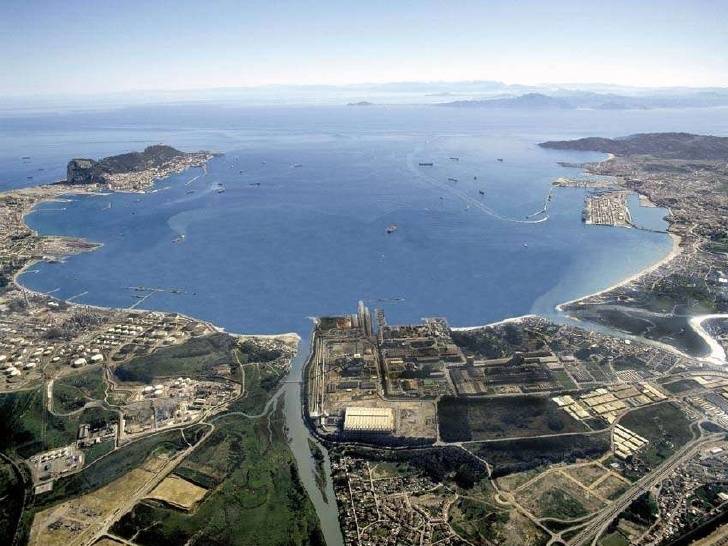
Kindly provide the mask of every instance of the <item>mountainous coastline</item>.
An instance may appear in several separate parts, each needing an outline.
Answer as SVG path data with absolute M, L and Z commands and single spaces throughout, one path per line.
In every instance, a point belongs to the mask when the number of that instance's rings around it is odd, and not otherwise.
M 658 93 L 642 95 L 629 95 L 560 89 L 548 93 L 537 91 L 529 92 L 524 94 L 459 100 L 450 102 L 438 103 L 437 106 L 468 108 L 498 108 L 551 109 L 581 109 L 614 110 L 667 108 L 700 108 L 728 106 L 728 95 L 724 92 L 704 90 L 694 92 Z
M 641 155 L 648 155 L 663 159 L 712 160 L 728 160 L 728 137 L 720 137 L 679 132 L 671 133 L 642 133 L 614 139 L 597 137 L 592 137 L 566 141 L 551 141 L 540 143 L 540 147 L 549 149 L 591 151 L 606 153 L 622 156 Z

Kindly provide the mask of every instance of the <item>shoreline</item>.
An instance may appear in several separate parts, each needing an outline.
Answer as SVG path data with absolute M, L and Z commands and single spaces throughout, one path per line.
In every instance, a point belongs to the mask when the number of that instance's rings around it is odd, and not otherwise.
M 530 318 L 535 318 L 546 319 L 539 314 L 526 314 L 514 317 L 510 317 L 482 325 L 459 327 L 451 327 L 450 330 L 457 332 L 463 332 L 474 331 L 490 327 L 498 326 L 503 324 L 512 323 L 518 323 Z
M 660 267 L 667 264 L 684 252 L 684 248 L 681 246 L 682 238 L 674 233 L 668 232 L 672 242 L 672 247 L 669 253 L 661 259 L 626 278 L 617 282 L 610 286 L 592 293 L 564 302 L 558 304 L 553 308 L 560 313 L 565 313 L 564 307 L 584 300 L 590 298 L 601 295 L 635 281 L 659 268 Z
M 689 319 L 689 324 L 693 329 L 703 340 L 710 347 L 710 353 L 697 359 L 708 363 L 725 366 L 727 362 L 725 350 L 721 344 L 703 328 L 703 322 L 717 319 L 728 320 L 728 314 L 709 314 L 705 315 L 698 315 L 694 316 Z
M 64 195 L 73 196 L 106 196 L 116 193 L 149 193 L 148 189 L 173 174 L 180 174 L 191 168 L 198 167 L 206 169 L 206 162 L 203 166 L 193 165 L 176 173 L 171 173 L 152 180 L 147 188 L 134 190 L 122 189 L 107 189 L 102 193 L 97 185 L 86 187 L 75 187 L 62 184 L 62 181 L 3 192 L 0 195 L 11 195 L 17 192 L 28 194 L 45 190 L 49 191 L 55 188 L 63 190 L 52 196 L 39 198 L 23 210 L 21 218 L 24 226 L 36 237 L 79 242 L 90 246 L 80 252 L 93 252 L 104 244 L 80 238 L 66 237 L 58 235 L 42 235 L 28 225 L 26 218 L 41 204 L 60 200 Z M 584 295 L 556 305 L 555 310 L 560 313 L 565 313 L 563 307 L 607 292 L 632 282 L 666 264 L 683 252 L 681 245 L 682 238 L 674 233 L 668 232 L 672 240 L 672 248 L 666 256 L 632 275 L 596 292 Z M 63 301 L 69 305 L 86 307 L 106 311 L 135 311 L 140 313 L 157 312 L 171 312 L 192 320 L 202 322 L 217 331 L 224 332 L 225 328 L 206 320 L 190 316 L 174 311 L 158 311 L 141 308 L 131 309 Z M 528 318 L 547 318 L 540 315 L 531 313 L 514 317 L 508 317 L 483 325 L 452 327 L 452 331 L 470 331 L 512 322 L 519 322 Z M 12 284 L 18 289 L 34 295 L 49 297 L 46 293 L 40 292 L 27 287 L 20 282 L 19 277 L 34 265 L 45 260 L 39 259 L 30 261 L 12 276 Z M 279 338 L 301 342 L 301 336 L 295 332 L 259 334 L 226 332 L 237 337 L 248 338 Z M 615 158 L 614 154 L 608 153 L 606 158 L 595 163 L 602 163 Z M 71 253 L 59 258 L 59 260 L 76 253 Z

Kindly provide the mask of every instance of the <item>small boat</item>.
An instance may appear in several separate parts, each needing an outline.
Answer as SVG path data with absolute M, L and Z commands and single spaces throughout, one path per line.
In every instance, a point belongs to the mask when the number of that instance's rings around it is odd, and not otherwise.
M 448 181 L 453 182 L 458 182 L 458 179 L 453 177 L 450 177 L 449 176 Z
M 523 247 L 528 248 L 528 244 L 524 242 L 523 245 Z
M 253 183 L 248 184 L 251 186 L 261 186 L 261 182 L 255 182 Z
M 224 187 L 220 187 L 215 191 L 219 194 L 223 193 L 225 192 L 225 188 Z
M 421 162 L 420 161 L 419 166 L 427 167 L 431 167 L 435 164 L 432 162 Z
M 497 158 L 498 163 L 499 162 L 503 162 L 504 161 L 503 158 Z
M 24 160 L 29 160 L 32 158 L 29 156 L 22 156 L 21 159 Z
M 449 157 L 449 159 L 455 161 L 459 161 L 459 157 L 452 156 L 454 157 Z
M 477 176 L 473 176 L 473 180 L 477 180 Z
M 298 163 L 294 164 L 293 163 L 293 168 L 299 168 L 303 166 L 302 164 Z
M 484 194 L 486 193 L 482 190 L 479 190 L 479 194 L 482 196 L 486 195 Z
M 186 194 L 191 194 L 195 192 L 195 190 L 188 190 L 187 189 Z
M 390 224 L 386 229 L 386 233 L 389 234 L 390 234 L 394 232 L 398 229 L 398 226 L 395 224 Z

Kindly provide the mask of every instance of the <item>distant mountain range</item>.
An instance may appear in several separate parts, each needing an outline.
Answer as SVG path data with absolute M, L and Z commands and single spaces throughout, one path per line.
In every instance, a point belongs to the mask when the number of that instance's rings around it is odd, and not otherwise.
M 619 156 L 638 155 L 648 155 L 664 159 L 707 160 L 728 160 L 728 137 L 721 137 L 683 133 L 642 133 L 614 139 L 595 137 L 566 141 L 549 141 L 538 144 L 544 148 L 566 150 L 593 151 L 605 153 L 611 153 Z
M 0 97 L 0 115 L 46 110 L 83 110 L 127 106 L 221 104 L 236 106 L 255 105 L 339 105 L 371 102 L 380 105 L 439 105 L 447 107 L 486 108 L 517 108 L 531 110 L 564 110 L 584 108 L 605 110 L 626 109 L 717 107 L 728 106 L 728 87 L 693 88 L 682 87 L 644 88 L 595 83 L 572 83 L 533 85 L 511 84 L 496 81 L 477 80 L 473 81 L 453 81 L 366 83 L 346 85 L 264 85 L 260 86 L 178 90 L 153 90 L 112 94 L 63 96 L 51 95 Z
M 556 95 L 549 95 L 541 93 L 527 93 L 522 95 L 470 100 L 461 100 L 436 104 L 439 106 L 468 108 L 517 109 L 545 110 L 556 109 L 588 109 L 611 110 L 667 108 L 696 108 L 728 106 L 728 91 L 698 91 L 673 95 L 663 94 L 636 96 L 621 95 L 608 93 L 578 92 L 570 93 L 562 90 Z

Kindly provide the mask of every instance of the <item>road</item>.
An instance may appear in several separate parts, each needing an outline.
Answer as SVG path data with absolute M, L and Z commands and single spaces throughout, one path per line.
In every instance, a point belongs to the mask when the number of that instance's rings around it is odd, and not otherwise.
M 84 540 L 84 545 L 92 545 L 108 532 L 109 528 L 115 523 L 117 519 L 131 510 L 140 501 L 148 496 L 154 488 L 174 470 L 179 463 L 206 440 L 215 429 L 214 425 L 210 423 L 202 422 L 210 427 L 200 440 L 179 453 L 170 459 L 159 472 L 156 472 L 152 478 L 141 486 L 137 491 L 114 510 L 102 521 L 98 523 L 99 529 L 95 532 L 91 538 Z M 73 545 L 75 541 L 70 541 L 69 546 Z
M 567 543 L 573 546 L 580 546 L 588 543 L 595 544 L 599 536 L 603 533 L 614 518 L 625 509 L 639 496 L 667 477 L 675 468 L 693 456 L 703 445 L 720 437 L 720 435 L 711 435 L 704 437 L 700 437 L 688 443 L 677 451 L 656 469 L 640 479 L 624 494 L 617 500 L 595 516 L 583 529 Z

